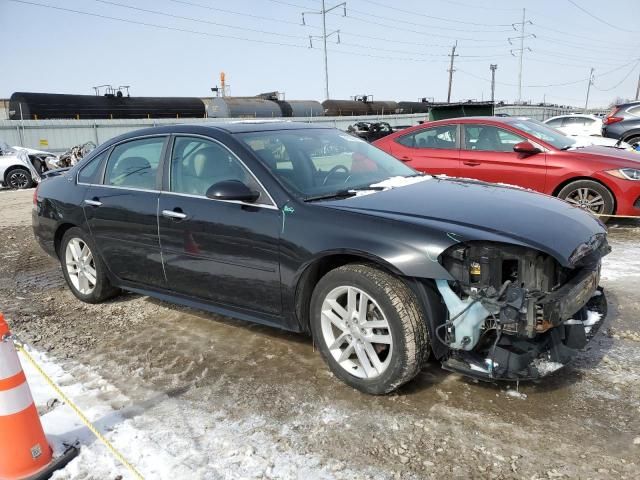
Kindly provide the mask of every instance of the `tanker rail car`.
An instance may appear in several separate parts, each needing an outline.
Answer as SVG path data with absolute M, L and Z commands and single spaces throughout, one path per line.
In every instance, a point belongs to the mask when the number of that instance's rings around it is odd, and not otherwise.
M 206 116 L 205 106 L 201 99 L 194 97 L 133 97 L 118 95 L 97 96 L 22 92 L 12 93 L 9 103 L 9 116 L 10 120 L 65 119 L 129 119 L 152 118 L 202 118 Z

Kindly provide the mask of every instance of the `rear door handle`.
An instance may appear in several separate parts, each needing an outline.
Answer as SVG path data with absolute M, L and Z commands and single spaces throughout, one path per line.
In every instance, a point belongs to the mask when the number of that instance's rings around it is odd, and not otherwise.
M 102 205 L 102 202 L 99 201 L 94 199 L 90 200 L 85 198 L 84 203 L 87 205 L 91 206 L 98 207 Z
M 404 162 L 407 162 L 412 160 L 411 157 L 407 156 L 404 156 L 400 157 L 400 160 Z
M 463 161 L 463 164 L 469 166 L 476 166 L 481 165 L 481 162 L 473 161 Z
M 175 219 L 184 219 L 188 216 L 184 213 L 172 210 L 163 210 L 162 213 L 163 216 L 168 218 Z

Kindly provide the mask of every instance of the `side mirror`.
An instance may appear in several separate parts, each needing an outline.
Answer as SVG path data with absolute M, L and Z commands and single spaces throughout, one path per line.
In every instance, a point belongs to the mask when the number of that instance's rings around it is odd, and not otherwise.
M 224 200 L 231 200 L 247 202 L 251 203 L 256 201 L 259 197 L 259 193 L 250 189 L 247 185 L 238 180 L 224 180 L 213 185 L 206 191 L 206 196 L 211 199 Z
M 514 145 L 513 150 L 514 152 L 523 154 L 528 155 L 533 155 L 541 152 L 541 150 L 528 141 L 524 141 Z

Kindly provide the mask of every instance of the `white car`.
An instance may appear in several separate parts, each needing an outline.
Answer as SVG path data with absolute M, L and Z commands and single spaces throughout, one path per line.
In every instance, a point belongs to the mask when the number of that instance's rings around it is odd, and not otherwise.
M 603 123 L 601 118 L 594 115 L 586 114 L 569 114 L 567 115 L 555 116 L 544 121 L 545 125 L 552 127 L 569 136 L 601 136 Z
M 576 135 L 571 137 L 575 142 L 574 147 L 584 147 L 594 145 L 599 146 L 603 146 L 621 149 L 623 150 L 634 151 L 634 147 L 629 144 L 620 140 L 599 136 L 588 136 Z
M 0 183 L 11 188 L 20 189 L 29 188 L 40 182 L 40 176 L 34 167 L 30 160 L 29 154 L 25 149 L 10 147 L 5 143 L 0 142 Z

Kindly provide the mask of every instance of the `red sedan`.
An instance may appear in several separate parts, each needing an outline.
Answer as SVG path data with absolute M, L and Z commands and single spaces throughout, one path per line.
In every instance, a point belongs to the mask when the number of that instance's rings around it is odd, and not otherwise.
M 431 122 L 396 132 L 374 142 L 376 146 L 422 172 L 478 179 L 483 181 L 516 185 L 555 196 L 600 215 L 640 215 L 640 155 L 619 148 L 599 146 L 579 147 L 575 140 L 535 120 L 515 117 L 465 117 Z

